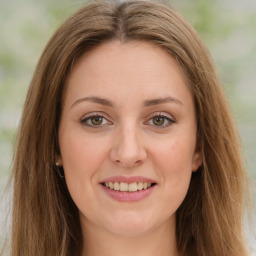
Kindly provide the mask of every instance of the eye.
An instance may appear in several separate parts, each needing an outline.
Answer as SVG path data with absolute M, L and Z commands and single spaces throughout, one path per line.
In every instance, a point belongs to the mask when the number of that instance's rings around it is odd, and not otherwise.
M 148 124 L 154 126 L 161 128 L 163 128 L 167 127 L 171 125 L 176 122 L 173 119 L 168 116 L 162 114 L 158 114 L 154 116 L 147 121 Z
M 96 114 L 88 116 L 86 116 L 80 120 L 80 124 L 81 122 L 82 124 L 90 127 L 94 127 L 96 128 L 101 127 L 108 124 L 111 124 L 111 122 L 107 120 L 104 116 Z

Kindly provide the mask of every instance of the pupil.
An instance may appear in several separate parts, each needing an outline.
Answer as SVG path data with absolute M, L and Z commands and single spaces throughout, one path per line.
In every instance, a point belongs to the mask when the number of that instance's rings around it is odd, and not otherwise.
M 165 124 L 164 123 L 164 118 L 160 117 L 155 117 L 153 120 L 154 124 L 158 126 Z
M 94 125 L 100 125 L 102 122 L 102 117 L 96 116 L 91 119 L 93 120 L 91 120 Z

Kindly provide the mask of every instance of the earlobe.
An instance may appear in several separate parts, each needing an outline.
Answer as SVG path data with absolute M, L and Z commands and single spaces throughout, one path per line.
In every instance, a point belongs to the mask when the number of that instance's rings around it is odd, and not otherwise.
M 55 161 L 55 165 L 58 166 L 62 166 L 62 160 L 61 155 L 56 155 Z
M 201 165 L 202 163 L 202 154 L 200 150 L 198 151 L 196 151 L 193 156 L 192 165 L 192 171 L 195 172 L 196 172 Z

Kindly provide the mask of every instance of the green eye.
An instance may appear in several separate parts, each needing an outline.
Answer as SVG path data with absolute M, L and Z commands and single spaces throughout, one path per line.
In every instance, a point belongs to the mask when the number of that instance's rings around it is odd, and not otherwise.
M 103 122 L 103 118 L 100 116 L 93 116 L 95 117 L 91 117 L 91 121 L 92 125 L 101 125 Z
M 152 119 L 154 125 L 159 126 L 163 126 L 165 122 L 165 119 L 167 119 L 161 116 L 157 116 Z
M 148 124 L 155 127 L 160 128 L 164 128 L 170 126 L 174 123 L 176 122 L 168 116 L 166 115 L 160 114 L 158 114 L 154 116 L 146 122 Z
M 91 127 L 98 128 L 108 124 L 110 124 L 110 123 L 104 116 L 98 115 L 93 115 L 89 116 L 81 120 L 80 121 L 81 124 Z

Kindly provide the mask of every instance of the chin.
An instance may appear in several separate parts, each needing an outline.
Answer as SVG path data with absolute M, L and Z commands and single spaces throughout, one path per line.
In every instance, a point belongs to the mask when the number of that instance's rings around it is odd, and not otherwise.
M 142 235 L 152 230 L 155 226 L 159 225 L 156 220 L 153 219 L 149 216 L 141 215 L 134 213 L 128 213 L 126 212 L 125 214 L 121 214 L 113 216 L 112 217 L 109 221 L 107 226 L 105 222 L 105 227 L 112 233 L 120 236 L 129 237 L 137 237 Z
M 128 223 L 128 224 L 117 225 L 113 226 L 110 227 L 109 231 L 114 234 L 119 236 L 133 238 L 139 237 L 145 234 L 151 230 L 151 228 L 140 224 L 141 225 L 132 224 Z

